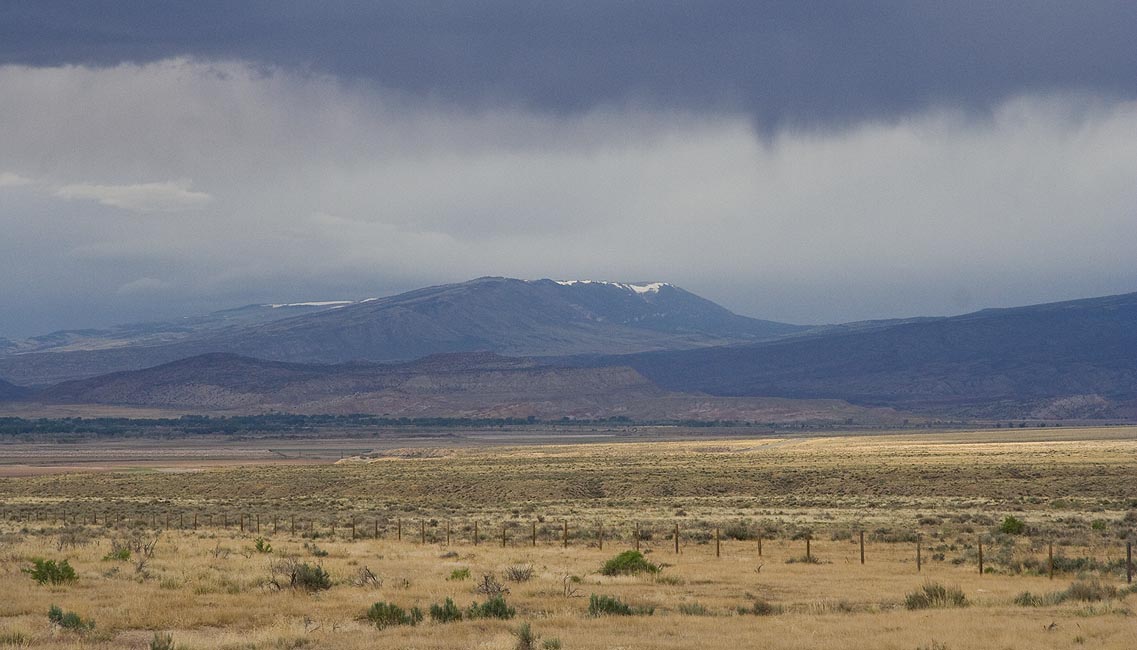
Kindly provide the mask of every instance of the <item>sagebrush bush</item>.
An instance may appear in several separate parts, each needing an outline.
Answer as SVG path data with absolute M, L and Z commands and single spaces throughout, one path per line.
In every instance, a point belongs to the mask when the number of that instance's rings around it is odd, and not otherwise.
M 271 584 L 280 589 L 286 588 L 297 589 L 312 592 L 330 589 L 332 585 L 329 574 L 319 565 L 311 565 L 290 559 L 274 563 L 271 567 Z
M 437 604 L 432 604 L 429 609 L 430 619 L 436 622 L 444 623 L 462 620 L 462 612 L 452 599 L 448 597 L 441 605 Z
M 627 616 L 636 615 L 650 615 L 654 612 L 654 608 L 640 607 L 633 607 L 621 601 L 615 597 L 604 595 L 591 594 L 589 604 L 588 612 L 590 616 L 597 617 L 607 615 Z
M 58 563 L 54 560 L 48 560 L 41 558 L 32 558 L 33 567 L 21 569 L 28 574 L 40 585 L 49 583 L 54 585 L 74 583 L 77 579 L 77 575 L 72 567 L 66 559 Z
M 763 599 L 756 598 L 750 606 L 740 606 L 737 610 L 739 614 L 747 615 L 768 616 L 774 615 L 782 613 L 783 609 L 780 605 L 777 605 Z
M 497 595 L 480 604 L 476 602 L 469 607 L 466 612 L 466 617 L 472 619 L 488 619 L 488 618 L 509 620 L 515 616 L 515 609 L 508 606 L 503 596 Z
M 963 591 L 956 587 L 947 587 L 937 582 L 928 582 L 920 589 L 907 595 L 905 601 L 905 606 L 910 610 L 934 608 L 941 608 L 964 607 L 969 605 Z
M 643 573 L 657 574 L 661 569 L 661 567 L 646 560 L 641 552 L 632 550 L 623 552 L 607 561 L 600 570 L 601 574 L 609 576 L 622 575 L 635 575 Z
M 393 603 L 380 601 L 373 604 L 367 613 L 367 618 L 380 629 L 397 625 L 407 625 L 414 626 L 423 620 L 423 613 L 415 606 L 408 612 Z

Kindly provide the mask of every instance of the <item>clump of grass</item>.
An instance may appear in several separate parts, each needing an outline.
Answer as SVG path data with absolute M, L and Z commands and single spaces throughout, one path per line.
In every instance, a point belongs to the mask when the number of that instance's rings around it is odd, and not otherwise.
M 33 567 L 23 568 L 23 572 L 28 574 L 40 585 L 49 584 L 56 585 L 73 583 L 77 580 L 77 576 L 73 568 L 66 559 L 58 563 L 54 560 L 49 560 L 41 558 L 32 558 Z
M 466 617 L 470 619 L 500 619 L 507 620 L 513 618 L 516 612 L 514 608 L 508 606 L 503 596 L 497 595 L 480 604 L 476 602 L 469 607 L 466 612 Z
M 706 607 L 699 603 L 695 602 L 696 603 L 681 603 L 678 607 L 678 611 L 682 614 L 690 616 L 708 616 L 710 614 Z
M 783 612 L 783 608 L 779 605 L 770 602 L 764 599 L 756 598 L 751 605 L 738 607 L 737 612 L 741 615 L 746 615 L 769 616 L 780 614 Z
M 467 566 L 463 568 L 454 569 L 446 580 L 453 581 L 469 580 L 471 576 L 470 570 Z
M 451 598 L 447 597 L 443 604 L 432 604 L 429 609 L 429 615 L 432 621 L 443 623 L 461 621 L 463 617 L 461 611 Z
M 600 570 L 601 574 L 609 576 L 624 575 L 637 575 L 643 573 L 655 574 L 660 571 L 661 567 L 646 560 L 641 552 L 632 550 L 623 552 L 607 561 Z
M 1021 606 L 1030 607 L 1055 606 L 1068 601 L 1087 602 L 1097 602 L 1114 599 L 1119 595 L 1118 588 L 1095 579 L 1074 581 L 1066 590 L 1037 595 L 1030 592 L 1022 592 L 1015 597 L 1014 603 Z
M 912 610 L 934 608 L 943 608 L 966 607 L 968 602 L 963 592 L 957 587 L 947 587 L 937 582 L 927 582 L 922 588 L 907 595 L 905 601 L 906 608 Z
M 814 555 L 810 555 L 797 556 L 788 558 L 785 562 L 787 564 L 822 564 L 822 561 Z
M 650 615 L 654 613 L 654 608 L 640 607 L 633 607 L 612 596 L 592 594 L 590 598 L 588 612 L 590 616 L 595 617 L 610 615 L 620 616 L 643 615 Z
M 307 551 L 314 557 L 328 557 L 328 552 L 318 546 L 314 543 L 305 542 L 302 547 Z
M 50 623 L 57 625 L 65 630 L 73 631 L 82 633 L 88 631 L 93 630 L 95 626 L 95 622 L 90 619 L 82 619 L 76 612 L 65 612 L 58 606 L 52 605 L 49 609 L 48 618 Z
M 394 604 L 381 601 L 373 604 L 367 612 L 367 617 L 379 630 L 398 625 L 407 625 L 414 626 L 423 620 L 423 613 L 416 607 L 412 607 L 409 612 Z
M 149 644 L 149 650 L 174 650 L 175 647 L 173 641 L 172 635 L 167 633 L 165 634 L 155 632 Z

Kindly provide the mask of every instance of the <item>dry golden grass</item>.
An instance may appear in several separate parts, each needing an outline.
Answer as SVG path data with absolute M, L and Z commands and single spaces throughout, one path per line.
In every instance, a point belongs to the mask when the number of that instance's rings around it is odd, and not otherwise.
M 1051 540 L 1062 557 L 1095 559 L 1084 574 L 1123 588 L 1123 537 L 1137 528 L 1137 430 L 1106 429 L 553 446 L 479 449 L 324 466 L 217 467 L 186 475 L 146 471 L 0 479 L 0 647 L 147 647 L 154 631 L 169 631 L 180 648 L 513 648 L 517 624 L 527 620 L 544 639 L 557 638 L 565 649 L 656 648 L 883 648 L 888 649 L 1137 648 L 1136 593 L 1100 602 L 1024 608 L 1013 603 L 1015 594 L 1059 591 L 1079 576 L 1070 571 L 1051 581 L 1038 573 Z M 473 593 L 474 580 L 447 580 L 454 568 L 469 568 L 473 579 L 516 565 L 533 565 L 532 580 L 507 586 L 518 618 L 377 629 L 362 617 L 376 600 L 424 609 L 451 596 L 462 608 L 485 597 Z M 313 595 L 270 587 L 270 562 L 286 556 L 326 567 L 335 586 Z M 632 546 L 636 524 L 652 539 L 642 542 L 650 560 L 668 565 L 658 577 L 604 577 L 597 572 L 605 560 Z M 903 598 L 929 580 L 960 587 L 972 604 L 966 609 L 906 610 Z M 39 586 L 20 570 L 34 557 L 68 558 L 80 576 L 73 586 Z M 172 516 L 142 572 L 131 562 L 104 559 L 114 539 L 153 538 Z M 633 605 L 655 607 L 653 616 L 589 618 L 588 595 L 614 595 Z M 96 621 L 95 631 L 82 636 L 51 627 L 45 614 L 52 603 Z M 759 558 L 757 540 L 724 539 L 717 558 L 713 530 L 741 523 L 751 532 L 766 531 Z M 1004 536 L 996 530 L 1007 514 L 1027 522 L 1027 536 Z M 365 565 L 384 580 L 381 587 L 354 586 L 351 580 Z M 770 616 L 737 613 L 760 598 L 781 610 Z M 978 575 L 976 542 L 982 539 L 990 574 Z M 786 563 L 803 555 L 806 532 L 818 563 Z M 860 565 L 856 532 L 867 530 L 867 564 Z M 674 554 L 670 532 L 678 521 L 683 532 L 681 554 Z M 561 547 L 561 520 L 571 522 L 571 546 Z M 924 568 L 916 572 L 914 537 L 919 531 Z M 273 544 L 271 555 L 252 550 L 258 535 Z M 242 513 L 250 530 L 259 515 L 262 533 L 237 530 Z M 530 546 L 531 522 L 539 522 L 540 543 Z M 315 558 L 305 545 L 315 543 L 329 555 Z M 355 517 L 360 538 L 352 541 L 347 524 Z M 299 516 L 302 530 L 290 535 L 291 515 Z M 473 522 L 478 522 L 481 544 L 472 545 Z M 421 522 L 427 522 L 428 544 L 420 543 Z M 447 521 L 452 525 L 452 545 L 444 544 Z M 508 547 L 501 546 L 502 523 L 507 523 Z M 602 523 L 605 548 L 595 543 Z M 393 539 L 400 519 L 404 539 Z M 383 538 L 371 538 L 377 520 Z

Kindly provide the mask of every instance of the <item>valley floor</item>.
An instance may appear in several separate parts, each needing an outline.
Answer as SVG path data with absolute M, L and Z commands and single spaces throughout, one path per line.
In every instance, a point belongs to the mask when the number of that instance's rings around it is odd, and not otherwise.
M 884 648 L 888 649 L 1137 648 L 1137 592 L 1125 583 L 1125 546 L 1137 533 L 1137 427 L 643 442 L 582 442 L 575 444 L 378 446 L 298 464 L 252 460 L 240 465 L 157 461 L 152 467 L 0 477 L 0 647 L 149 647 L 158 632 L 183 648 L 514 648 L 522 622 L 540 636 L 535 648 Z M 378 628 L 366 616 L 377 601 L 425 611 L 451 597 L 462 610 L 489 597 L 474 590 L 488 576 L 508 588 L 505 600 L 517 613 L 511 620 L 481 619 Z M 637 546 L 663 571 L 626 576 L 602 575 L 604 562 Z M 34 558 L 67 560 L 78 575 L 73 583 L 39 586 L 26 571 Z M 323 567 L 331 587 L 313 592 L 290 588 L 281 571 L 288 562 Z M 963 607 L 910 608 L 911 595 L 935 584 L 961 591 Z M 593 595 L 614 597 L 641 611 L 633 616 L 589 615 Z M 47 619 L 52 604 L 96 623 L 92 630 L 69 630 Z M 1048 577 L 1052 547 L 1056 575 Z

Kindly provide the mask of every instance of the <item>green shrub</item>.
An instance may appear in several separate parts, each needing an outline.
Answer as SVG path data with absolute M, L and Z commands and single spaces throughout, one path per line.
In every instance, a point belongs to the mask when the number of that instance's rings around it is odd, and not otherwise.
M 48 618 L 51 623 L 57 625 L 66 630 L 82 632 L 93 630 L 96 624 L 92 619 L 84 620 L 75 612 L 65 612 L 57 606 L 53 605 L 49 609 Z
M 319 565 L 310 565 L 306 563 L 301 563 L 293 559 L 287 559 L 272 564 L 270 583 L 279 589 L 288 588 L 313 592 L 330 589 L 332 585 L 329 574 Z
M 542 644 L 543 650 L 561 650 L 562 646 L 560 639 L 555 637 L 551 637 L 544 640 Z
M 470 619 L 491 618 L 508 620 L 515 616 L 515 609 L 508 606 L 503 596 L 497 595 L 480 604 L 476 602 L 469 607 L 466 612 L 466 617 Z
M 255 539 L 254 550 L 259 553 L 268 554 L 272 553 L 272 548 L 271 544 L 265 541 L 264 538 L 259 538 L 259 537 Z
M 46 560 L 42 558 L 32 558 L 33 567 L 21 569 L 41 585 L 49 583 L 53 585 L 72 583 L 77 580 L 77 575 L 67 560 L 57 563 L 53 560 Z
M 124 547 L 119 547 L 117 548 L 111 548 L 107 555 L 102 556 L 103 561 L 107 561 L 116 560 L 122 563 L 131 559 L 131 550 Z
M 458 569 L 454 569 L 447 580 L 454 581 L 468 580 L 472 576 L 468 567 Z
M 398 625 L 416 625 L 423 620 L 422 612 L 416 607 L 412 608 L 409 613 L 393 603 L 380 602 L 373 603 L 367 614 L 367 618 L 380 629 Z
M 928 582 L 920 589 L 907 595 L 905 601 L 905 606 L 910 610 L 936 608 L 964 607 L 968 605 L 965 595 L 958 587 L 946 587 L 940 583 Z
M 1019 535 L 1025 532 L 1026 526 L 1023 521 L 1013 516 L 1006 516 L 998 530 L 1004 534 L 1013 535 Z
M 590 616 L 597 617 L 607 615 L 629 616 L 632 615 L 650 615 L 655 611 L 651 608 L 632 607 L 624 603 L 617 598 L 605 595 L 600 595 L 592 594 L 590 598 L 588 612 Z
M 444 623 L 462 620 L 462 612 L 449 596 L 442 605 L 434 604 L 430 606 L 429 613 L 431 620 L 441 623 Z
M 658 573 L 661 569 L 658 565 L 648 562 L 640 552 L 632 550 L 623 552 L 606 562 L 601 569 L 600 573 L 607 576 L 624 575 L 634 575 L 642 573 Z
M 519 625 L 517 629 L 512 632 L 517 639 L 517 642 L 515 646 L 516 650 L 535 650 L 537 642 L 540 636 L 531 629 L 530 623 L 526 622 Z

